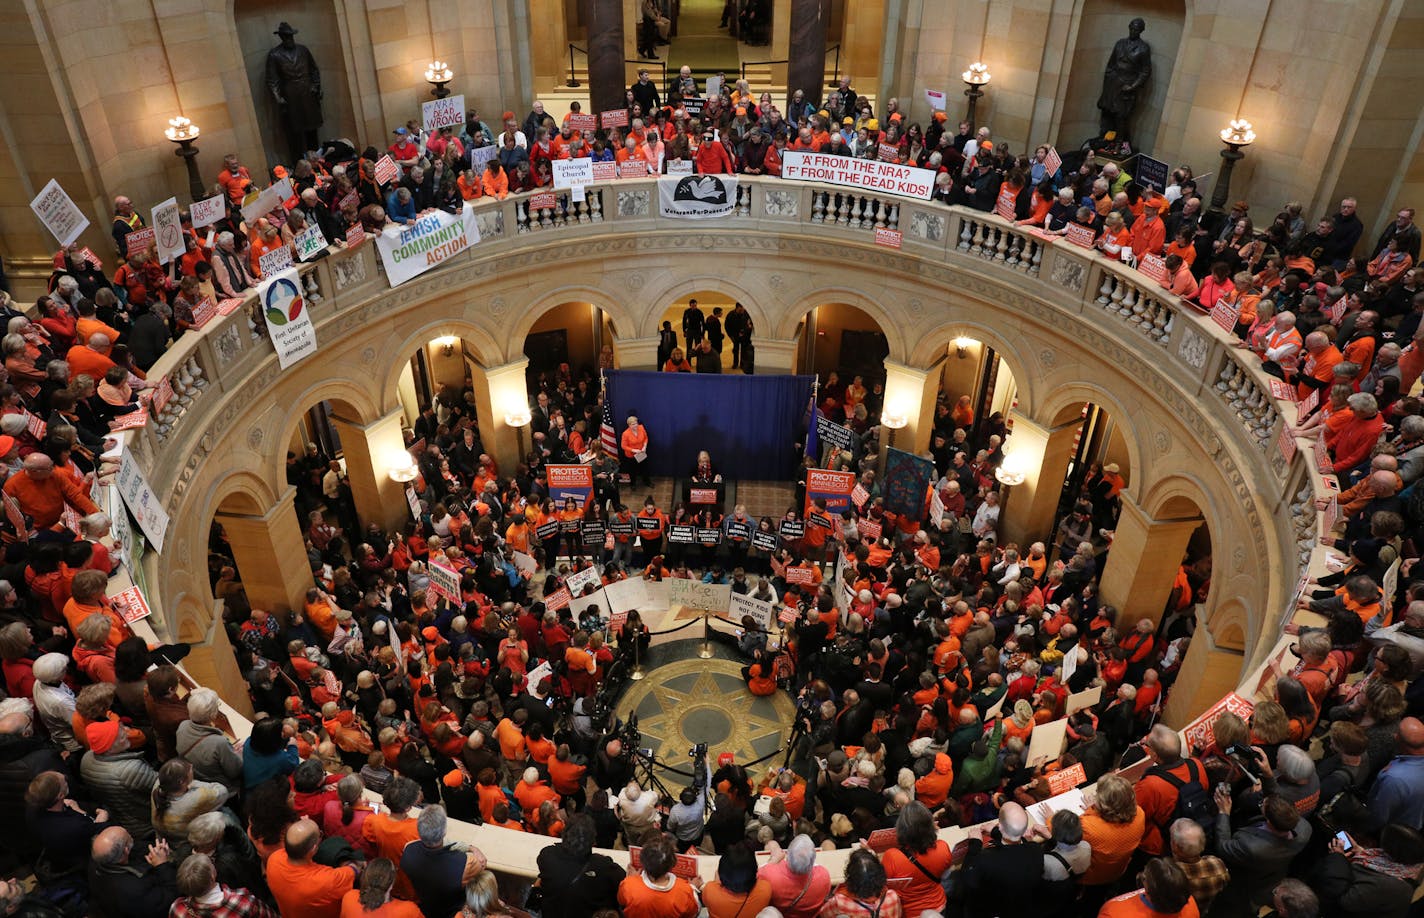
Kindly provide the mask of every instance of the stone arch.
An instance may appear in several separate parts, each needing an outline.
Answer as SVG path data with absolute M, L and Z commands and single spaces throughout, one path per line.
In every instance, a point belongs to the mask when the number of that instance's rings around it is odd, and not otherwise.
M 225 510 L 233 512 L 254 515 L 264 514 L 278 499 L 278 491 L 272 487 L 269 481 L 251 471 L 239 471 L 225 476 L 210 487 L 208 498 L 197 518 L 209 521 L 215 513 Z
M 1148 515 L 1157 519 L 1182 519 L 1199 514 L 1211 527 L 1214 508 L 1205 485 L 1194 476 L 1184 473 L 1175 473 L 1154 482 L 1140 493 L 1139 504 Z M 1219 525 L 1225 526 L 1223 520 Z
M 312 406 L 322 401 L 330 402 L 344 413 L 349 419 L 363 424 L 372 422 L 380 416 L 380 399 L 373 396 L 353 380 L 329 379 L 310 386 L 292 398 L 281 426 L 281 435 L 272 448 L 271 462 L 276 480 L 285 480 L 285 457 L 287 446 L 301 419 Z M 368 379 L 363 385 L 371 385 Z
M 1130 434 L 1123 437 L 1129 454 L 1129 480 L 1126 489 L 1134 499 L 1138 498 L 1143 488 L 1147 468 L 1132 413 L 1112 392 L 1095 382 L 1076 380 L 1057 382 L 1040 380 L 1043 392 L 1048 393 L 1041 404 L 1034 403 L 1035 411 L 1029 416 L 1044 427 L 1053 428 L 1073 421 L 1079 416 L 1084 402 L 1091 402 L 1107 410 L 1112 418 Z
M 907 363 L 907 348 L 899 325 L 891 314 L 879 303 L 860 291 L 845 287 L 819 287 L 812 293 L 808 294 L 793 304 L 781 318 L 776 331 L 776 337 L 783 340 L 796 339 L 800 325 L 813 308 L 828 303 L 840 303 L 860 309 L 875 320 L 886 337 L 889 348 L 888 359 L 901 363 Z
M 1246 602 L 1241 596 L 1233 596 L 1227 600 L 1218 600 L 1214 607 L 1210 606 L 1204 624 L 1209 630 L 1216 645 L 1235 649 L 1251 647 L 1247 640 L 1255 641 Z M 1212 593 L 1218 592 L 1214 585 Z M 1243 664 L 1247 661 L 1243 658 Z
M 658 322 L 669 306 L 677 300 L 700 293 L 716 292 L 724 295 L 736 302 L 741 302 L 751 316 L 755 326 L 762 335 L 770 334 L 778 323 L 767 311 L 763 301 L 770 297 L 757 295 L 750 290 L 721 276 L 701 275 L 647 291 L 641 295 L 645 303 L 653 304 L 652 308 L 631 331 L 630 337 L 655 337 L 658 333 Z M 774 337 L 785 337 L 779 334 Z
M 618 297 L 597 287 L 577 285 L 566 285 L 551 290 L 541 295 L 530 305 L 521 311 L 520 317 L 507 336 L 504 359 L 506 363 L 522 358 L 525 340 L 530 331 L 546 313 L 563 304 L 574 302 L 588 302 L 606 313 L 613 325 L 615 333 L 619 338 L 638 336 L 638 319 Z
M 490 332 L 465 318 L 457 317 L 443 317 L 426 322 L 382 349 L 376 365 L 386 367 L 380 383 L 378 398 L 382 413 L 399 407 L 398 382 L 402 369 L 415 351 L 429 341 L 444 335 L 455 336 L 472 345 L 479 363 L 484 367 L 496 366 L 504 352 Z
M 1038 391 L 1037 364 L 1030 359 L 1017 344 L 996 329 L 979 322 L 960 319 L 946 322 L 923 334 L 914 345 L 907 362 L 911 367 L 928 368 L 945 354 L 952 341 L 961 336 L 975 339 L 989 345 L 1008 362 L 1013 378 L 1021 411 L 1032 417 Z

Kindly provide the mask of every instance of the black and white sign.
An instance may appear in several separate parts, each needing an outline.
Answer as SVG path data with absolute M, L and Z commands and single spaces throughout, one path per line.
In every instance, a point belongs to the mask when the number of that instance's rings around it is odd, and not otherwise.
M 729 216 L 736 206 L 737 178 L 730 176 L 705 174 L 679 177 L 666 177 L 659 180 L 659 214 L 664 217 L 684 219 L 707 219 Z
M 823 415 L 818 414 L 816 420 L 818 438 L 825 444 L 833 445 L 839 449 L 846 450 L 850 448 L 855 436 L 853 431 L 848 427 L 833 422 Z
M 1169 167 L 1167 163 L 1155 159 L 1144 154 L 1139 154 L 1134 171 L 1136 180 L 1145 187 L 1149 187 L 1159 193 L 1165 192 L 1169 175 Z
M 684 525 L 671 525 L 668 531 L 668 542 L 675 544 L 695 544 L 697 540 L 697 531 L 695 527 Z
M 765 532 L 758 530 L 752 534 L 751 539 L 752 547 L 757 550 L 767 552 L 774 552 L 777 547 L 777 537 L 775 533 Z
M 803 538 L 805 534 L 805 525 L 804 521 L 794 521 L 784 520 L 780 523 L 779 530 L 779 534 L 782 539 L 790 541 Z

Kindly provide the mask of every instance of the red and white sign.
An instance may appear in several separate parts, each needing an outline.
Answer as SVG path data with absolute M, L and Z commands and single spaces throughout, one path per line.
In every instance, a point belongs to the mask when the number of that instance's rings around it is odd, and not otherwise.
M 347 247 L 350 248 L 357 246 L 366 239 L 366 235 L 361 224 L 358 222 L 349 227 L 346 233 L 345 240 Z
M 1342 299 L 1330 307 L 1328 314 L 1331 324 L 1338 326 L 1345 313 L 1346 305 L 1346 301 Z
M 1139 262 L 1138 267 L 1139 271 L 1154 281 L 1161 283 L 1165 282 L 1167 278 L 1167 271 L 1164 260 L 1161 256 L 1154 254 L 1145 254 Z
M 218 194 L 204 200 L 196 202 L 190 207 L 190 215 L 192 226 L 196 229 L 211 225 L 222 219 L 226 212 L 225 194 Z
M 1307 416 L 1316 409 L 1320 402 L 1321 394 L 1321 390 L 1317 389 L 1312 389 L 1306 397 L 1299 402 L 1298 411 L 1298 416 L 1303 418 Z
M 528 207 L 532 210 L 553 209 L 556 205 L 555 195 L 551 192 L 541 192 L 531 196 Z
M 193 306 L 193 323 L 195 328 L 201 328 L 215 317 L 217 313 L 216 307 L 211 297 L 204 297 Z
M 1217 301 L 1210 313 L 1211 319 L 1228 333 L 1232 333 L 1239 319 L 1240 308 L 1238 304 L 1228 303 L 1223 299 Z
M 343 211 L 350 207 L 354 209 L 359 208 L 359 197 L 357 192 L 354 188 L 346 194 L 337 204 L 337 211 Z
M 569 606 L 572 600 L 572 595 L 570 590 L 565 586 L 558 589 L 544 598 L 544 602 L 546 610 L 551 611 L 557 611 Z
M 217 305 L 217 311 L 219 315 L 226 316 L 231 314 L 243 305 L 246 301 L 240 297 L 222 299 Z
M 400 174 L 400 170 L 390 155 L 386 153 L 376 162 L 374 170 L 374 177 L 379 184 L 387 184 L 395 180 Z
M 1014 221 L 1016 214 L 1016 194 L 1011 188 L 1001 187 L 995 204 L 994 213 L 1007 221 Z
M 1205 713 L 1194 721 L 1185 729 L 1184 734 L 1190 750 L 1208 750 L 1216 744 L 1212 725 L 1224 713 L 1231 712 L 1245 720 L 1249 719 L 1254 708 L 1254 703 L 1233 692 L 1220 700 Z
M 1044 163 L 1046 175 L 1051 176 L 1057 173 L 1061 167 L 1062 163 L 1062 159 L 1056 148 L 1050 145 L 1045 158 Z
M 1070 767 L 1056 771 L 1046 776 L 1050 794 L 1056 796 L 1067 792 L 1087 782 L 1084 766 L 1079 762 Z
M 151 615 L 151 609 L 142 593 L 138 587 L 134 586 L 122 591 L 111 598 L 110 602 L 128 624 L 132 624 Z
M 716 488 L 691 488 L 690 493 L 689 502 L 695 504 L 713 504 L 717 503 L 718 497 L 718 492 Z
M 1323 475 L 1334 473 L 1334 468 L 1333 461 L 1327 448 L 1322 434 L 1313 447 L 1316 461 L 1317 470 Z
M 782 155 L 782 179 L 811 181 L 875 191 L 905 197 L 928 200 L 934 192 L 937 173 L 933 170 L 872 160 L 858 159 L 816 152 L 787 150 Z
M 130 233 L 125 236 L 126 255 L 130 256 L 147 250 L 150 246 L 155 244 L 155 230 L 151 227 L 145 227 Z
M 26 412 L 25 414 L 27 421 L 27 430 L 36 440 L 43 441 L 47 432 L 47 423 L 40 417 Z
M 898 249 L 902 248 L 903 235 L 900 231 L 891 229 L 881 228 L 877 228 L 875 232 L 875 244 Z
M 898 162 L 899 156 L 899 147 L 893 144 L 881 143 L 878 146 L 878 157 L 880 161 L 894 163 Z
M 438 598 L 442 598 L 453 605 L 461 606 L 460 583 L 459 573 L 453 568 L 445 564 L 432 559 L 427 568 L 429 577 L 429 590 L 435 594 Z
M 1296 439 L 1287 426 L 1283 425 L 1278 440 L 1278 448 L 1288 464 L 1294 459 L 1297 451 L 1297 444 Z
M 597 130 L 597 116 L 590 114 L 576 114 L 570 113 L 567 117 L 566 122 L 572 131 L 576 131 L 582 133 L 591 133 Z
M 160 413 L 169 401 L 170 401 L 174 394 L 170 376 L 164 375 L 160 380 L 158 385 L 154 391 L 154 395 L 151 403 L 155 413 Z
M 929 89 L 925 89 L 924 92 L 926 101 L 933 111 L 946 111 L 946 94 L 941 91 Z
M 143 427 L 147 425 L 149 418 L 148 412 L 141 409 L 130 413 L 115 417 L 110 425 L 110 430 L 115 432 Z
M 1068 223 L 1064 237 L 1068 243 L 1090 249 L 1094 247 L 1096 237 L 1093 228 L 1074 223 Z
M 851 494 L 851 498 L 857 509 L 862 508 L 869 498 L 869 494 L 858 482 Z
M 592 176 L 594 182 L 603 182 L 612 181 L 617 179 L 617 164 L 614 162 L 596 162 L 592 164 Z
M 783 625 L 793 623 L 799 614 L 797 609 L 788 605 L 782 609 L 778 614 L 778 621 Z
M 629 123 L 628 111 L 624 109 L 617 109 L 603 112 L 599 116 L 600 123 L 603 128 L 616 127 L 626 127 Z
M 423 128 L 430 133 L 445 128 L 465 124 L 465 97 L 461 94 L 424 102 L 422 104 Z
M 1269 380 L 1270 392 L 1273 398 L 1293 402 L 1298 402 L 1298 393 L 1295 387 L 1279 379 L 1273 377 Z
M 897 846 L 897 836 L 894 828 L 883 828 L 873 831 L 866 839 L 866 847 L 878 854 Z
M 688 879 L 698 874 L 698 862 L 696 857 L 688 854 L 677 854 L 670 872 L 675 876 Z M 641 870 L 641 847 L 635 846 L 629 848 L 630 862 L 635 870 Z
M 804 585 L 808 585 L 814 582 L 814 577 L 810 568 L 801 566 L 793 566 L 787 568 L 785 572 L 785 579 L 788 584 Z
M 870 542 L 878 541 L 881 536 L 883 527 L 881 523 L 866 519 L 857 520 L 857 528 L 863 541 Z

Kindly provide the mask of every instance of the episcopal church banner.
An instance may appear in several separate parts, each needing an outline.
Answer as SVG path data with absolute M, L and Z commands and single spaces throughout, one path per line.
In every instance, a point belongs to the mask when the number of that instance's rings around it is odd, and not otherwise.
M 480 241 L 478 225 L 472 209 L 467 203 L 459 214 L 450 214 L 440 210 L 433 210 L 421 215 L 412 226 L 388 226 L 374 239 L 391 286 L 395 287 L 454 257 Z

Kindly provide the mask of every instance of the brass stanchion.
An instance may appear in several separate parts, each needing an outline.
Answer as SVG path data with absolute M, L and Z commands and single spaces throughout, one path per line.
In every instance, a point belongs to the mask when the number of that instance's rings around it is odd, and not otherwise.
M 711 659 L 714 655 L 710 640 L 710 612 L 706 610 L 703 611 L 704 627 L 704 636 L 702 644 L 698 652 L 699 659 Z

